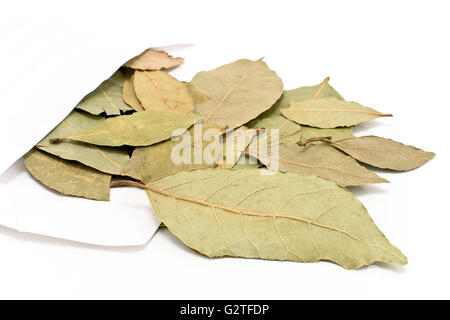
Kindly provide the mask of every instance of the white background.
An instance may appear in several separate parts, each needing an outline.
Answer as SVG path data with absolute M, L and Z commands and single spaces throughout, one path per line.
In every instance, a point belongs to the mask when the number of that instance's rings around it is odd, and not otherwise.
M 213 68 L 240 58 L 264 58 L 283 80 L 286 89 L 319 83 L 326 75 L 332 77 L 330 82 L 347 100 L 354 100 L 395 116 L 362 125 L 356 131 L 357 135 L 374 134 L 392 138 L 437 153 L 436 158 L 422 168 L 405 173 L 379 173 L 392 183 L 351 189 L 367 207 L 373 219 L 393 244 L 402 250 L 409 260 L 406 268 L 379 264 L 356 271 L 348 271 L 332 263 L 324 262 L 309 264 L 238 259 L 208 259 L 186 248 L 166 230 L 160 230 L 146 246 L 127 248 L 105 248 L 23 233 L 0 227 L 0 298 L 203 298 L 242 299 L 385 298 L 450 298 L 449 253 L 449 232 L 450 220 L 448 180 L 449 146 L 447 135 L 450 112 L 449 99 L 449 5 L 447 1 L 279 1 L 180 1 L 110 2 L 55 6 L 43 3 L 31 8 L 29 3 L 15 5 L 2 3 L 1 11 L 37 19 L 51 15 L 80 24 L 119 42 L 126 38 L 146 35 L 142 45 L 180 43 L 195 44 L 172 52 L 186 57 L 185 65 L 173 73 L 181 80 L 189 80 L 198 71 Z M 18 42 L 26 50 L 32 50 L 27 44 Z M 36 203 L 30 203 L 30 210 L 36 208 Z

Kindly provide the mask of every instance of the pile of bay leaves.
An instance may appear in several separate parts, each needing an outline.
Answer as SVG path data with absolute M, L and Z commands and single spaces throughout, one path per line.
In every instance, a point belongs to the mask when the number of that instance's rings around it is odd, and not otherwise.
M 388 241 L 369 216 L 365 208 L 346 187 L 387 181 L 368 168 L 372 167 L 400 171 L 410 170 L 426 164 L 435 154 L 385 138 L 374 136 L 354 137 L 352 128 L 362 122 L 390 116 L 354 102 L 346 101 L 325 79 L 321 84 L 284 91 L 281 79 L 261 60 L 254 61 L 242 59 L 213 70 L 200 72 L 189 82 L 179 81 L 163 70 L 176 67 L 184 60 L 150 48 L 129 61 L 82 100 L 68 116 L 24 157 L 26 167 L 32 176 L 48 187 L 66 195 L 108 201 L 111 187 L 134 186 L 145 190 L 155 213 L 167 228 L 187 246 L 209 257 L 227 256 L 305 262 L 330 260 L 350 270 L 379 261 L 402 265 L 407 263 L 406 257 Z

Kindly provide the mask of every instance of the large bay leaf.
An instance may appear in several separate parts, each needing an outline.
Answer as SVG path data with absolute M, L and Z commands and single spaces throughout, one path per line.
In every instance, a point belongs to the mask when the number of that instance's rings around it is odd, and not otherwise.
M 61 142 L 69 140 L 79 141 L 97 145 L 108 146 L 121 146 L 125 145 L 134 146 L 147 146 L 167 139 L 171 137 L 173 132 L 178 129 L 187 129 L 196 121 L 202 118 L 195 114 L 181 114 L 172 112 L 156 110 L 149 110 L 147 111 L 139 112 L 129 115 L 124 115 L 107 119 L 99 124 L 95 126 L 76 134 L 53 140 L 53 142 Z
M 194 103 L 194 109 L 195 111 L 195 106 L 211 101 L 211 98 L 205 94 L 198 91 L 195 88 L 190 82 L 182 82 L 185 83 L 193 99 Z
M 162 71 L 136 71 L 133 78 L 134 89 L 137 97 L 145 110 L 153 109 L 170 111 L 182 113 L 189 113 L 194 111 L 194 101 L 186 84 L 179 81 L 167 73 Z
M 127 78 L 124 83 L 123 86 L 123 100 L 130 106 L 135 110 L 139 112 L 145 110 L 140 102 L 137 97 L 134 88 L 133 80 L 135 75 L 131 75 L 131 77 Z
M 323 128 L 318 128 L 306 126 L 302 126 L 302 135 L 300 141 L 302 142 L 309 139 L 317 137 L 331 137 L 333 141 L 337 141 L 354 137 L 352 131 L 353 127 L 333 128 L 329 129 Z M 317 142 L 320 143 L 322 142 Z
M 271 170 L 279 170 L 285 172 L 301 172 L 316 175 L 329 180 L 333 181 L 342 186 L 355 186 L 365 184 L 389 182 L 357 163 L 359 162 L 332 147 L 326 144 L 320 145 L 309 145 L 303 148 L 296 145 L 288 147 L 281 144 L 278 146 L 279 152 L 278 158 L 273 154 L 270 147 L 266 153 L 249 150 L 249 154 L 257 158 Z
M 315 262 L 319 260 L 329 260 L 349 269 L 354 269 L 380 261 L 402 265 L 407 263 L 406 257 L 395 247 L 391 244 L 373 222 L 363 205 L 348 191 L 332 182 L 314 176 L 297 173 L 279 173 L 272 175 L 261 175 L 260 170 L 250 169 L 230 170 L 205 169 L 186 172 L 181 172 L 167 177 L 145 187 L 154 210 L 159 219 L 187 246 L 209 257 L 218 257 L 227 256 L 303 262 Z
M 179 65 L 183 62 L 183 58 L 175 58 L 169 55 L 163 51 L 151 49 L 147 49 L 139 55 L 131 59 L 123 65 L 132 69 L 145 70 L 155 70 L 166 69 L 175 67 Z
M 129 111 L 134 110 L 123 100 L 122 93 L 122 87 L 126 77 L 124 73 L 120 70 L 118 70 L 108 79 L 101 84 L 93 91 L 83 98 L 76 107 L 77 108 L 95 115 L 98 115 L 104 112 L 108 115 L 120 115 L 122 111 Z
M 195 111 L 204 117 L 204 123 L 209 123 L 234 129 L 257 117 L 261 113 L 268 109 L 275 103 L 282 93 L 283 86 L 281 80 L 274 71 L 270 70 L 262 60 L 254 61 L 242 59 L 213 70 L 200 72 L 192 79 L 191 85 L 199 97 L 205 96 L 210 98 L 196 103 Z
M 37 148 L 67 160 L 74 160 L 106 173 L 120 175 L 123 169 L 129 160 L 129 156 L 127 151 L 119 148 L 103 147 L 88 144 L 76 141 L 68 141 L 65 143 L 54 144 L 56 143 L 50 143 L 50 139 L 73 135 L 77 134 L 106 120 L 104 117 L 91 115 L 80 111 L 74 110 L 53 130 L 41 141 L 38 143 Z
M 393 140 L 375 136 L 364 136 L 333 142 L 335 141 L 329 142 L 334 146 L 361 162 L 380 168 L 402 171 L 413 169 L 423 165 L 436 155 L 432 152 L 426 152 L 420 149 L 397 142 Z
M 70 195 L 92 199 L 108 201 L 109 199 L 111 175 L 103 173 L 75 162 L 64 160 L 37 149 L 33 149 L 24 156 L 24 162 L 27 169 L 31 174 L 35 178 L 48 187 L 63 194 Z
M 357 125 L 359 123 L 375 119 L 379 117 L 392 116 L 391 114 L 383 114 L 373 109 L 366 107 L 354 102 L 344 101 L 332 97 L 316 100 L 312 99 L 299 102 L 292 102 L 289 108 L 280 110 L 282 114 L 289 119 L 303 125 L 307 125 L 322 128 L 332 128 Z

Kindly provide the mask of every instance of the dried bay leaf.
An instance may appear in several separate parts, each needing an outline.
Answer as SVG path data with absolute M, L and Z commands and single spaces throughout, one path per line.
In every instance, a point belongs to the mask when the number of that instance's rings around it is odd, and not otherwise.
M 211 100 L 211 98 L 205 94 L 198 91 L 195 88 L 190 82 L 182 82 L 185 83 L 193 99 L 194 103 L 194 112 L 195 110 L 195 106 L 201 104 L 206 103 L 206 102 Z
M 366 107 L 354 102 L 345 101 L 330 97 L 331 98 L 320 99 L 316 100 L 312 99 L 299 102 L 292 102 L 289 108 L 283 109 L 280 111 L 285 117 L 302 125 L 307 125 L 320 128 L 332 128 L 349 126 L 353 126 L 365 121 L 373 120 L 379 117 L 393 116 L 390 114 L 383 114 L 373 109 Z
M 104 112 L 107 115 L 120 115 L 122 112 L 134 110 L 123 100 L 122 93 L 122 87 L 126 77 L 124 73 L 120 70 L 118 70 L 108 79 L 101 84 L 93 91 L 83 98 L 76 107 L 77 108 L 95 115 L 98 115 Z
M 295 89 L 289 90 L 285 90 L 278 101 L 268 110 L 261 114 L 258 118 L 265 118 L 273 116 L 281 115 L 281 109 L 288 108 L 291 102 L 299 102 L 311 99 L 322 99 L 330 97 L 333 97 L 339 100 L 344 100 L 342 96 L 328 83 L 329 78 L 327 77 L 323 82 L 317 85 L 311 86 L 300 87 Z
M 343 151 L 357 160 L 375 167 L 400 171 L 404 171 L 413 169 L 423 165 L 436 155 L 432 152 L 426 152 L 420 149 L 397 142 L 393 140 L 375 136 L 364 136 L 333 142 L 335 141 L 330 142 L 333 146 Z
M 294 101 L 302 101 L 317 98 L 334 97 L 338 99 L 343 99 L 335 89 L 328 84 L 329 77 L 327 78 L 321 83 L 314 86 L 301 87 L 296 89 L 284 91 L 279 100 L 269 109 L 247 124 L 249 128 L 279 129 L 279 139 L 281 143 L 288 147 L 298 142 L 303 134 L 300 125 L 282 116 L 281 109 L 289 107 L 289 104 Z
M 68 141 L 65 143 L 54 144 L 56 143 L 50 143 L 50 139 L 77 134 L 106 120 L 104 117 L 91 115 L 80 111 L 74 110 L 53 130 L 40 142 L 38 143 L 37 148 L 46 152 L 67 160 L 75 160 L 103 172 L 116 175 L 120 175 L 129 160 L 129 156 L 127 151 L 119 148 L 102 147 L 88 144 L 76 141 Z
M 141 111 L 145 111 L 141 103 L 138 99 L 135 92 L 133 83 L 134 75 L 130 76 L 132 77 L 126 79 L 123 85 L 123 100 L 136 111 L 140 112 Z
M 267 154 L 249 150 L 250 155 L 257 158 L 271 170 L 278 170 L 284 172 L 300 172 L 319 176 L 326 179 L 333 181 L 342 186 L 355 186 L 364 184 L 383 183 L 388 181 L 380 177 L 363 166 L 359 164 L 356 160 L 350 157 L 330 146 L 325 144 L 319 145 L 309 145 L 303 148 L 295 145 L 289 147 L 279 144 L 279 153 L 278 159 L 272 155 L 270 146 Z M 278 168 L 276 165 L 278 160 Z
M 255 118 L 260 114 L 271 107 L 278 99 L 282 93 L 283 85 L 281 80 L 274 71 L 270 70 L 262 60 L 254 61 L 242 59 L 213 70 L 200 72 L 192 79 L 191 85 L 197 96 L 202 97 L 206 96 L 209 99 L 201 99 L 200 104 L 196 98 L 195 111 L 204 117 L 204 123 L 214 124 L 232 129 L 236 128 Z
M 31 174 L 36 179 L 46 186 L 63 194 L 87 198 L 89 199 L 109 201 L 111 175 L 103 173 L 75 162 L 64 160 L 37 149 L 33 149 L 24 156 L 24 162 L 27 169 Z
M 321 260 L 330 260 L 348 269 L 355 269 L 380 261 L 402 265 L 407 263 L 406 257 L 395 247 L 391 244 L 376 226 L 361 203 L 348 191 L 332 182 L 314 176 L 297 173 L 279 173 L 272 175 L 261 175 L 260 170 L 248 169 L 232 170 L 203 169 L 174 174 L 145 187 L 153 209 L 160 220 L 187 246 L 209 257 L 218 257 L 227 256 L 303 262 L 315 262 Z
M 134 89 L 137 97 L 145 110 L 153 109 L 170 111 L 182 113 L 190 113 L 194 111 L 194 100 L 186 84 L 179 81 L 167 73 L 162 71 L 136 71 L 133 78 Z
M 167 69 L 175 67 L 179 65 L 183 62 L 184 58 L 175 58 L 163 51 L 151 49 L 147 49 L 139 55 L 131 59 L 123 65 L 129 68 L 141 70 L 156 70 Z
M 55 139 L 51 141 L 56 143 L 71 140 L 79 141 L 97 145 L 108 146 L 121 146 L 125 145 L 134 146 L 147 146 L 167 139 L 171 137 L 174 130 L 181 129 L 187 129 L 196 121 L 202 118 L 195 114 L 181 114 L 172 112 L 156 110 L 149 110 L 147 111 L 139 112 L 129 115 L 124 115 L 107 119 L 96 126 L 92 127 L 77 134 L 61 138 Z

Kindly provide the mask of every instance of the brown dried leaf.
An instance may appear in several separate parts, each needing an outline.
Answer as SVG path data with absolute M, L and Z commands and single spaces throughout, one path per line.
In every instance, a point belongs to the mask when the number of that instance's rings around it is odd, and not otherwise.
M 194 108 L 194 100 L 186 84 L 179 81 L 167 73 L 162 71 L 135 71 L 133 82 L 136 96 L 145 110 L 149 110 L 153 109 L 158 110 L 163 110 L 187 114 L 193 112 Z
M 175 58 L 166 53 L 167 52 L 152 49 L 148 49 L 139 55 L 131 59 L 123 65 L 126 67 L 139 70 L 156 70 L 167 69 L 175 67 L 179 65 L 183 62 L 184 58 Z

